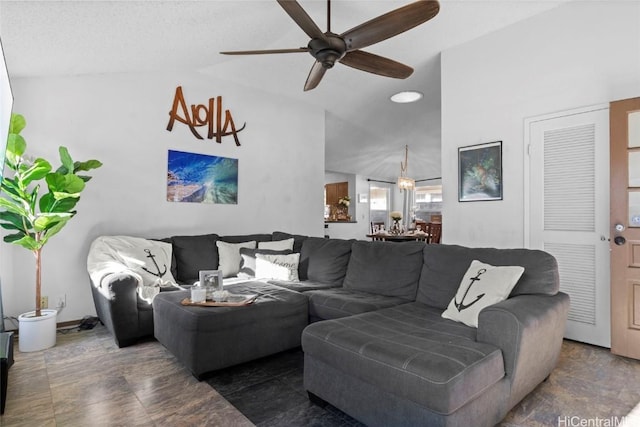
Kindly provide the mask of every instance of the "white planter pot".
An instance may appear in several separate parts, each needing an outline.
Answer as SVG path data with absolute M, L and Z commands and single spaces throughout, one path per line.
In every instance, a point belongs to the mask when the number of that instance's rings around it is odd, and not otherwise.
M 22 314 L 18 316 L 19 324 L 19 352 L 30 352 L 43 350 L 55 346 L 56 340 L 57 310 L 49 309 L 42 309 L 40 317 L 35 317 L 35 311 Z

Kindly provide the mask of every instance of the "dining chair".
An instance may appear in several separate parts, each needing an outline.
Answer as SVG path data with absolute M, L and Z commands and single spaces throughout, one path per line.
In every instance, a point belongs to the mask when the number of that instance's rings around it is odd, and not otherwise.
M 426 233 L 427 225 L 427 221 L 417 220 L 415 222 L 416 229 L 417 231 L 419 225 L 421 231 L 425 231 Z
M 376 231 L 376 227 L 380 230 L 384 227 L 385 223 L 383 222 L 371 222 L 370 224 L 371 232 L 373 235 Z
M 427 230 L 428 228 L 427 235 L 429 236 L 428 243 L 433 244 L 438 244 L 440 243 L 442 228 L 442 224 L 440 223 L 435 223 L 431 222 L 427 224 Z

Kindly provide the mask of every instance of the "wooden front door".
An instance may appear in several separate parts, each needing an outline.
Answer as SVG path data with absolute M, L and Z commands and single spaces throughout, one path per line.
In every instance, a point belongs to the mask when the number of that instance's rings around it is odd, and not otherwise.
M 611 258 L 611 309 L 612 331 L 611 351 L 616 354 L 640 360 L 640 98 L 634 98 L 610 103 L 610 188 Z

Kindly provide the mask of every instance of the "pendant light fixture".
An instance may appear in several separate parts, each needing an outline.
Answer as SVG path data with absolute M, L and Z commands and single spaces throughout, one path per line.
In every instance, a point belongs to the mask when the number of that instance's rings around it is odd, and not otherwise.
M 401 160 L 401 172 L 398 178 L 397 183 L 399 190 L 415 190 L 415 180 L 407 177 L 408 165 L 408 144 L 405 147 L 405 156 L 404 165 Z

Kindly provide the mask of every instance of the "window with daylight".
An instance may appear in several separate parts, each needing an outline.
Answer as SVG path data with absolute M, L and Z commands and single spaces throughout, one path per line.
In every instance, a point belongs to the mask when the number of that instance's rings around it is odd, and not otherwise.
M 434 215 L 441 215 L 443 197 L 442 199 L 442 185 L 433 185 L 431 186 L 426 186 L 416 187 L 415 194 L 415 214 L 416 220 L 420 220 L 426 222 L 434 222 L 431 217 Z
M 383 223 L 388 226 L 388 220 L 390 200 L 390 189 L 385 186 L 377 186 L 371 185 L 369 193 L 370 211 L 370 221 L 373 223 Z

